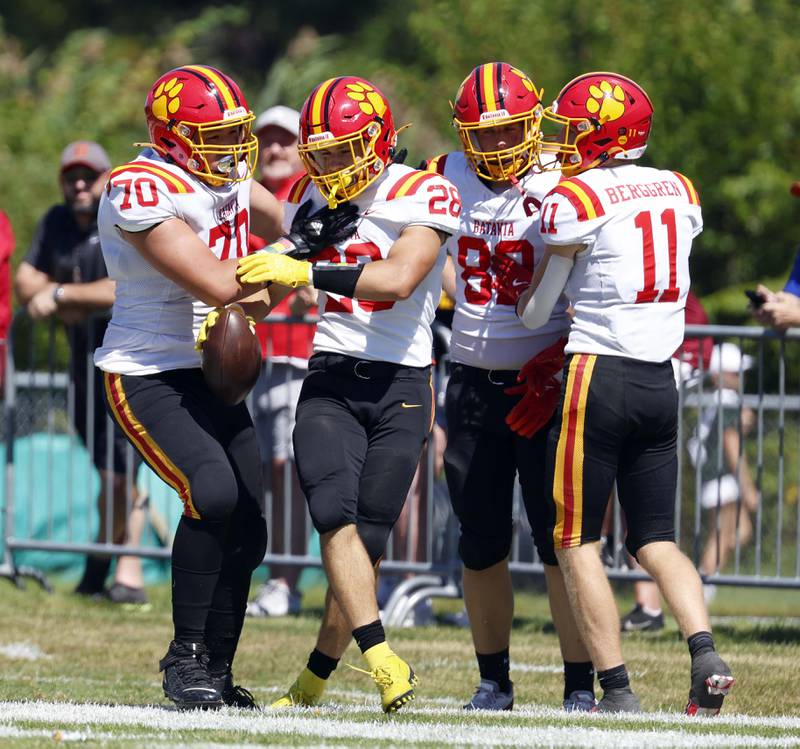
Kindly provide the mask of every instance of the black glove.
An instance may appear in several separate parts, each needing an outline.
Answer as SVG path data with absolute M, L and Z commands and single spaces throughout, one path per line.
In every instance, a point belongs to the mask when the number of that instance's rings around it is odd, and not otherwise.
M 398 164 L 404 164 L 406 159 L 408 155 L 408 151 L 405 147 L 394 152 L 391 156 L 391 163 Z
M 285 253 L 291 258 L 305 260 L 312 258 L 327 247 L 348 239 L 354 232 L 359 219 L 358 208 L 354 205 L 346 202 L 331 210 L 327 205 L 309 216 L 312 201 L 308 200 L 298 210 L 293 220 L 290 233 L 283 238 L 293 244 L 294 248 Z

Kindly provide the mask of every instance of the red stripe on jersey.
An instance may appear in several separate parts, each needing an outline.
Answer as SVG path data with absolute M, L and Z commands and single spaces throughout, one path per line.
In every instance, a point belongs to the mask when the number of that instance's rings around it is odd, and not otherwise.
M 700 205 L 699 196 L 691 181 L 683 175 L 677 172 L 673 172 L 683 187 L 689 201 L 692 205 Z
M 158 177 L 164 182 L 169 192 L 174 194 L 181 193 L 192 193 L 194 190 L 190 183 L 181 177 L 166 169 L 157 165 L 146 164 L 133 162 L 113 169 L 109 177 L 109 183 L 115 178 L 126 172 L 143 173 Z
M 435 178 L 435 174 L 431 172 L 414 171 L 400 179 L 391 189 L 387 195 L 386 200 L 388 201 L 400 197 L 414 195 L 422 184 L 430 180 Z
M 289 191 L 287 202 L 295 204 L 299 203 L 307 187 L 308 187 L 312 179 L 307 175 L 303 175 L 296 181 Z

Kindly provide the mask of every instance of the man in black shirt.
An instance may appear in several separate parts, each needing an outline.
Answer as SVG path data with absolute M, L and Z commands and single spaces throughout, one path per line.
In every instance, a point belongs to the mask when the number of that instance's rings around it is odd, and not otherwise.
M 138 545 L 144 522 L 144 498 L 140 496 L 133 482 L 126 479 L 126 469 L 131 469 L 133 479 L 140 460 L 132 450 L 129 458 L 127 442 L 119 429 L 106 416 L 102 376 L 92 363 L 92 354 L 103 338 L 114 297 L 114 282 L 108 278 L 100 247 L 96 221 L 99 200 L 110 166 L 108 156 L 99 144 L 87 140 L 70 143 L 62 152 L 59 182 L 64 196 L 64 203 L 51 207 L 40 221 L 31 245 L 16 274 L 15 285 L 18 300 L 34 321 L 57 315 L 65 325 L 70 348 L 70 376 L 75 392 L 75 425 L 101 476 L 98 504 L 100 517 L 98 542 L 107 542 L 107 513 L 112 504 L 105 497 L 110 483 L 113 487 L 112 541 L 117 544 L 128 542 Z M 124 556 L 118 561 L 114 584 L 107 593 L 113 602 L 145 603 L 140 558 Z M 90 555 L 76 593 L 88 595 L 103 594 L 111 558 Z M 106 455 L 107 428 L 113 428 L 113 451 Z M 126 529 L 128 490 L 132 500 L 130 520 Z

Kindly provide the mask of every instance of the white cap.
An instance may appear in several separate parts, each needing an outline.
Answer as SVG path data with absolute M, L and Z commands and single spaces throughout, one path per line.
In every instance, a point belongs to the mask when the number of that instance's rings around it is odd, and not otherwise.
M 257 133 L 262 129 L 271 125 L 277 126 L 297 137 L 299 136 L 299 119 L 300 115 L 298 111 L 282 105 L 278 105 L 269 108 L 262 112 L 256 119 L 253 126 L 253 132 Z
M 753 360 L 751 356 L 742 353 L 738 346 L 732 343 L 726 342 L 714 346 L 710 360 L 708 372 L 711 374 L 716 374 L 720 372 L 731 372 L 736 373 L 750 369 L 753 365 Z

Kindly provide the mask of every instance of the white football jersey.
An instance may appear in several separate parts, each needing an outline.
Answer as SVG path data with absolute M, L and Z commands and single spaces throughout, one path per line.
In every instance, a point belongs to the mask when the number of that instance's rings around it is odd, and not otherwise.
M 394 301 L 369 301 L 347 298 L 333 293 L 320 291 L 319 304 L 320 317 L 314 339 L 314 352 L 333 352 L 373 361 L 382 361 L 417 367 L 430 366 L 432 355 L 432 335 L 430 327 L 441 293 L 441 277 L 446 255 L 443 247 L 435 265 L 407 300 Z M 346 241 L 324 251 L 314 259 L 314 263 L 366 263 L 387 258 L 394 243 L 406 227 L 416 225 L 426 226 L 450 234 L 457 231 L 460 199 L 457 189 L 440 175 L 416 170 L 400 164 L 390 164 L 381 176 L 352 201 L 359 209 L 361 216 L 355 234 Z M 302 177 L 292 189 L 285 207 L 285 227 L 288 232 L 298 207 L 310 199 L 314 211 L 327 203 L 309 177 Z
M 200 367 L 200 357 L 194 346 L 200 324 L 211 309 L 153 267 L 119 232 L 118 227 L 129 232 L 142 231 L 171 218 L 178 218 L 187 223 L 220 260 L 244 256 L 247 252 L 251 180 L 214 187 L 167 161 L 152 149 L 146 149 L 134 161 L 112 170 L 99 206 L 98 223 L 102 251 L 109 275 L 116 283 L 116 294 L 111 319 L 101 347 L 96 350 L 94 359 L 97 366 L 106 371 L 123 374 L 144 375 L 174 369 Z
M 534 331 L 525 327 L 517 316 L 513 297 L 495 287 L 492 256 L 506 256 L 533 272 L 543 255 L 545 246 L 539 232 L 540 210 L 543 199 L 558 182 L 559 172 L 531 173 L 519 180 L 524 196 L 514 185 L 501 192 L 494 192 L 476 176 L 462 152 L 457 151 L 432 159 L 428 168 L 444 175 L 458 188 L 463 204 L 458 232 L 450 237 L 446 245 L 456 270 L 456 295 L 451 344 L 451 357 L 453 361 L 484 369 L 519 370 L 526 362 L 566 334 L 569 327 L 566 298 L 562 296 L 545 326 Z
M 565 291 L 575 311 L 566 351 L 622 356 L 653 362 L 667 361 L 684 340 L 684 307 L 690 283 L 688 262 L 693 238 L 702 231 L 702 218 L 698 196 L 690 180 L 675 172 L 628 164 L 622 166 L 591 169 L 560 183 L 546 198 L 542 207 L 541 232 L 548 245 L 584 244 L 587 248 L 577 254 Z

